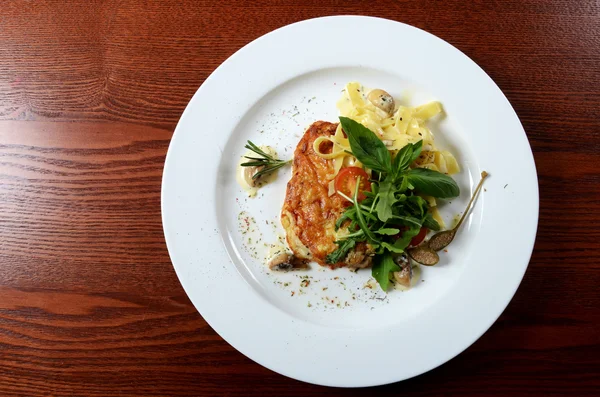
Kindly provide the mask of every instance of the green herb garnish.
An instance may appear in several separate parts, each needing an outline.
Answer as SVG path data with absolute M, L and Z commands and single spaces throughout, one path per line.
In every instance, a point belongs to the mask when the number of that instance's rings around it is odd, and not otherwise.
M 406 174 L 408 182 L 415 187 L 415 189 L 424 194 L 438 198 L 448 198 L 457 197 L 460 193 L 459 188 L 454 180 L 450 177 L 439 172 L 424 168 L 416 168 L 408 171 Z
M 403 256 L 412 239 L 417 236 L 423 227 L 433 230 L 439 230 L 440 226 L 433 218 L 427 201 L 416 194 L 422 194 L 440 198 L 449 198 L 459 196 L 460 190 L 455 181 L 447 175 L 428 169 L 409 167 L 420 155 L 422 148 L 422 141 L 407 145 L 398 152 L 394 158 L 376 134 L 361 124 L 349 118 L 340 117 L 341 126 L 348 137 L 352 154 L 366 167 L 373 171 L 373 180 L 371 180 L 371 192 L 364 192 L 366 198 L 359 202 L 358 197 L 359 179 L 352 198 L 337 192 L 352 203 L 336 222 L 336 230 L 343 226 L 348 228 L 348 236 L 336 242 L 339 247 L 327 257 L 327 263 L 334 264 L 342 261 L 350 250 L 359 242 L 366 242 L 376 251 L 372 274 L 385 292 L 394 273 L 401 270 L 397 262 L 399 254 Z
M 375 262 L 372 268 L 372 273 L 373 277 L 377 280 L 381 288 L 385 291 L 387 290 L 390 282 L 390 274 L 401 270 L 399 266 L 396 263 L 394 258 L 392 254 L 388 252 L 383 254 L 376 257 Z
M 344 117 L 340 117 L 341 124 L 348 137 L 349 142 L 351 147 L 352 153 L 360 162 L 370 169 L 381 172 L 388 172 L 391 168 L 391 157 L 389 152 L 382 141 L 376 137 L 374 133 L 359 123 L 349 118 Z M 350 128 L 353 131 L 349 132 Z
M 252 142 L 248 140 L 245 148 L 257 154 L 260 157 L 243 156 L 247 159 L 253 161 L 242 163 L 241 166 L 246 167 L 258 167 L 256 173 L 252 177 L 253 181 L 264 175 L 268 174 L 292 162 L 292 160 L 288 160 L 288 161 L 277 159 L 265 152 Z
M 345 240 L 338 242 L 339 246 L 337 250 L 328 255 L 326 259 L 328 263 L 337 263 L 341 261 L 347 255 L 348 251 L 354 247 L 357 241 L 353 239 L 345 239 Z

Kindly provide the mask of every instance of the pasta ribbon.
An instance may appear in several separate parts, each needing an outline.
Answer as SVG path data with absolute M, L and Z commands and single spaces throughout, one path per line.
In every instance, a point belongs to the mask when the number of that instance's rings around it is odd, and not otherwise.
M 345 86 L 342 96 L 337 103 L 340 116 L 348 117 L 360 123 L 378 135 L 393 155 L 408 144 L 423 141 L 422 153 L 412 166 L 427 168 L 447 174 L 454 174 L 461 171 L 453 154 L 446 150 L 436 149 L 433 132 L 425 125 L 426 121 L 442 113 L 444 109 L 439 101 L 432 101 L 416 107 L 396 106 L 392 115 L 377 107 L 367 99 L 370 91 L 357 82 L 350 82 Z M 343 166 L 360 166 L 359 162 L 349 153 L 350 147 L 348 140 L 345 136 L 339 124 L 333 136 L 317 138 L 312 146 L 316 154 L 333 162 L 333 173 L 327 177 L 333 180 Z M 333 143 L 331 152 L 325 153 L 320 150 L 321 146 L 325 141 Z

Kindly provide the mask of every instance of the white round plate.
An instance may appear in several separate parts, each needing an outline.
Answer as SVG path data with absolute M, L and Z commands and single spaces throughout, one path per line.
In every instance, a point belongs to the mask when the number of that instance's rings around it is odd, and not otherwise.
M 204 319 L 230 344 L 253 360 L 274 371 L 302 381 L 324 385 L 350 387 L 379 385 L 411 378 L 444 363 L 468 347 L 490 327 L 511 300 L 523 276 L 532 251 L 538 220 L 538 184 L 532 153 L 520 121 L 504 95 L 487 74 L 459 50 L 435 36 L 402 23 L 370 17 L 340 16 L 308 20 L 278 29 L 245 46 L 216 69 L 195 94 L 181 117 L 168 151 L 162 184 L 162 213 L 165 236 L 174 268 L 187 294 Z M 276 182 L 261 189 L 255 199 L 248 199 L 236 182 L 234 173 L 246 141 L 274 146 L 281 158 L 289 159 L 306 126 L 317 120 L 337 121 L 336 101 L 348 81 L 358 81 L 368 87 L 381 87 L 406 103 L 418 104 L 435 98 L 443 103 L 446 116 L 430 125 L 438 145 L 455 153 L 463 170 L 455 177 L 461 188 L 461 197 L 441 207 L 448 222 L 463 209 L 483 169 L 491 174 L 469 218 L 437 266 L 423 269 L 422 280 L 410 291 L 391 290 L 386 296 L 370 279 L 370 270 L 351 273 L 347 269 L 329 270 L 313 264 L 310 271 L 285 273 L 269 272 L 264 264 L 265 248 L 283 234 L 278 219 L 290 170 L 281 171 Z

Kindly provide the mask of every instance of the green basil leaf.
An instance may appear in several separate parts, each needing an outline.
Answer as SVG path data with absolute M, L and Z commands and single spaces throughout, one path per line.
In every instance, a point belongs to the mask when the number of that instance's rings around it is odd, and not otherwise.
M 383 222 L 385 222 L 391 218 L 392 214 L 392 205 L 396 202 L 395 191 L 393 183 L 388 180 L 386 180 L 380 183 L 379 192 L 379 199 L 376 206 L 377 217 Z
M 439 223 L 435 220 L 430 212 L 427 212 L 424 218 L 423 222 L 423 226 L 426 227 L 431 230 L 438 231 L 441 229 Z
M 393 171 L 398 175 L 403 171 L 407 169 L 412 161 L 413 149 L 413 145 L 409 143 L 402 148 L 395 156 L 393 162 Z
M 361 124 L 347 117 L 339 117 L 342 127 L 348 138 L 353 155 L 363 164 L 368 168 L 381 172 L 387 173 L 391 173 L 391 157 L 389 152 L 382 141 L 378 138 L 376 134 Z
M 335 242 L 338 244 L 338 248 L 326 257 L 326 262 L 329 264 L 335 264 L 343 260 L 346 256 L 349 250 L 355 246 L 355 240 L 351 239 L 346 239 L 341 241 Z
M 397 234 L 401 231 L 399 229 L 395 228 L 382 228 L 374 232 L 378 234 L 379 234 L 392 236 Z
M 402 172 L 406 171 L 413 162 L 418 158 L 420 154 L 422 149 L 423 141 L 421 140 L 414 144 L 408 144 L 403 147 L 396 155 L 393 160 L 392 168 L 395 173 L 396 178 L 400 176 Z
M 450 177 L 439 172 L 424 168 L 416 168 L 410 170 L 405 174 L 409 184 L 413 185 L 415 189 L 421 193 L 438 198 L 448 198 L 457 197 L 460 193 L 460 189 L 454 180 Z
M 387 253 L 382 255 L 375 257 L 375 262 L 372 268 L 372 276 L 376 279 L 383 291 L 387 291 L 390 281 L 390 273 L 400 271 L 400 267 L 396 264 L 393 257 L 390 253 Z
M 409 163 L 410 164 L 411 164 L 418 158 L 421 153 L 422 150 L 423 140 L 421 140 L 415 144 L 413 144 L 413 150 L 411 159 Z

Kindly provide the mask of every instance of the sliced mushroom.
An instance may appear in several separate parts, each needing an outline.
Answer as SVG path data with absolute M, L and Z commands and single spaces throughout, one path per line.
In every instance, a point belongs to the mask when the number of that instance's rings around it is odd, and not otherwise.
M 248 167 L 244 167 L 243 170 L 243 178 L 249 187 L 255 187 L 258 181 L 258 177 L 257 179 L 253 179 L 253 176 L 263 168 L 262 166 L 250 166 Z
M 372 256 L 367 256 L 363 253 L 357 252 L 352 250 L 347 256 L 344 261 L 349 268 L 359 269 L 360 268 L 365 268 L 371 266 L 372 262 Z
M 394 111 L 395 107 L 395 103 L 393 98 L 390 94 L 383 90 L 379 89 L 371 90 L 367 97 L 368 100 L 376 107 L 382 110 L 388 114 L 388 115 L 392 115 Z
M 412 269 L 410 262 L 406 256 L 402 255 L 397 258 L 398 265 L 400 266 L 401 270 L 393 273 L 394 279 L 397 283 L 407 288 L 411 286 L 411 282 L 413 274 Z
M 293 255 L 288 253 L 284 251 L 280 251 L 272 258 L 271 258 L 267 264 L 271 270 L 276 270 L 287 271 L 295 269 L 302 269 L 308 267 L 308 261 L 303 259 L 298 258 Z
M 373 249 L 368 245 L 364 243 L 358 243 L 356 247 L 347 254 L 343 262 L 351 269 L 360 269 L 372 266 L 372 264 L 374 253 Z

